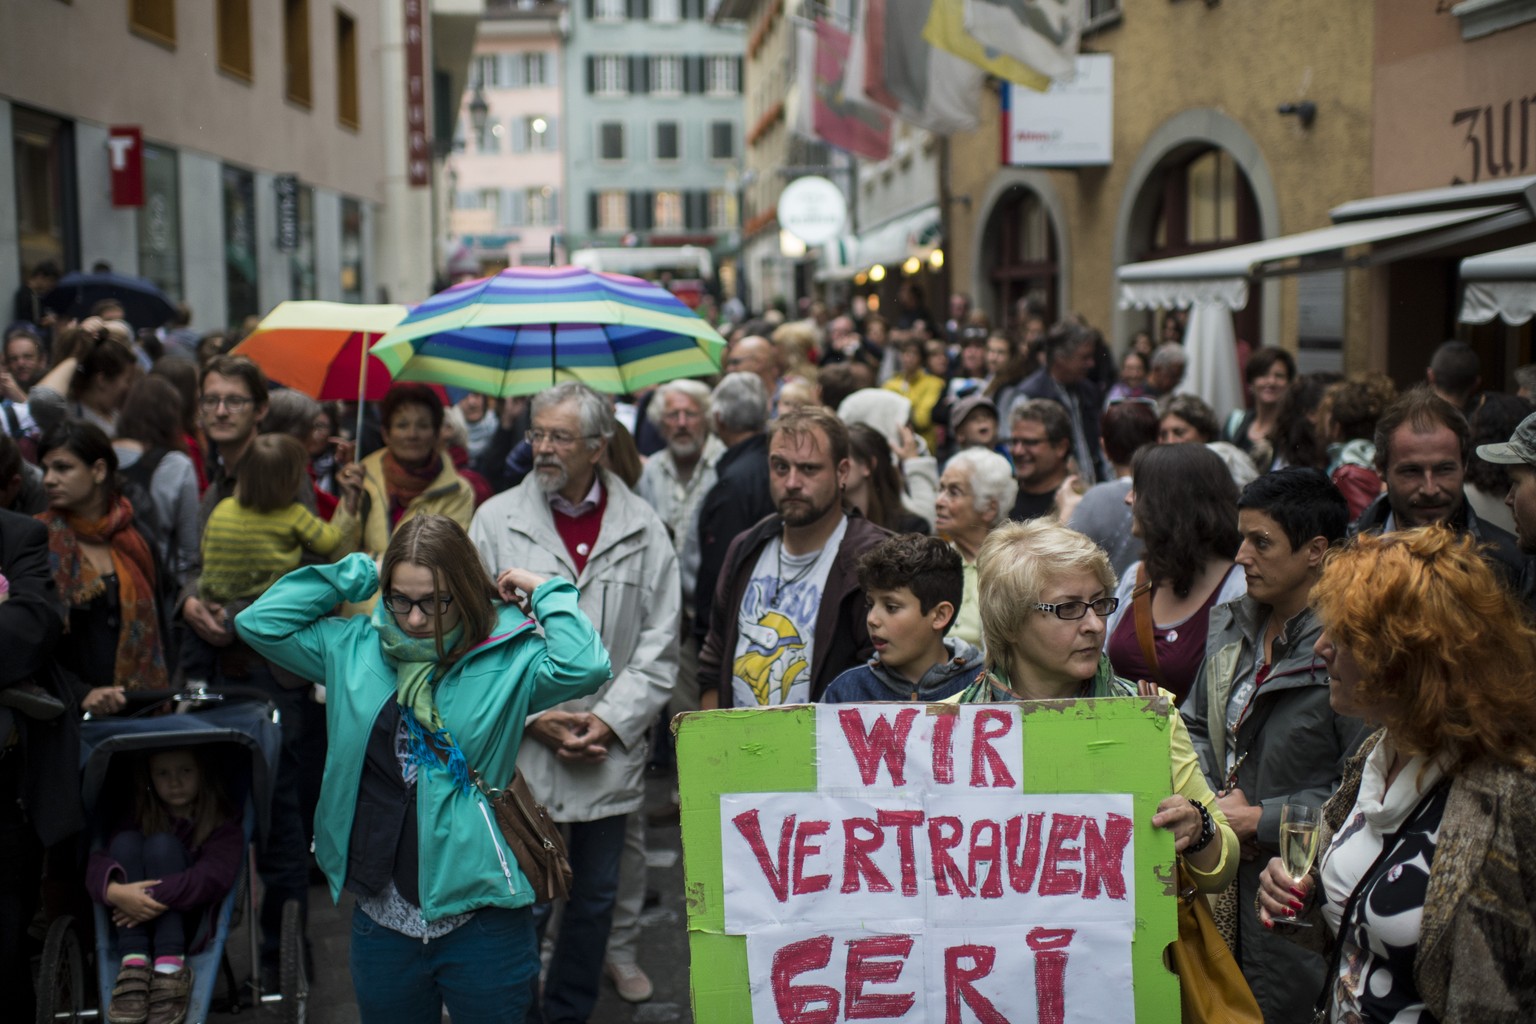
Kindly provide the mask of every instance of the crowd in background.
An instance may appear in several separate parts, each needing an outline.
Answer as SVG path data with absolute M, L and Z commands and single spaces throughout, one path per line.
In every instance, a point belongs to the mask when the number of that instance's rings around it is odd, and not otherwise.
M 8 666 L 0 672 L 0 773 L 10 838 L 0 865 L 0 990 L 22 992 L 28 925 L 78 899 L 81 865 L 69 721 L 124 712 L 135 692 L 200 681 L 263 687 L 282 710 L 283 746 L 271 830 L 261 850 L 263 969 L 274 970 L 281 901 L 306 899 L 326 751 L 325 679 L 304 678 L 251 645 L 235 620 L 293 570 L 360 552 L 381 560 L 411 519 L 442 516 L 459 525 L 492 578 L 512 569 L 571 581 L 612 667 L 603 688 L 532 718 L 517 763 L 536 794 L 568 828 L 576 877 L 531 1020 L 586 1021 L 604 975 L 632 1002 L 652 995 L 637 943 L 646 894 L 643 771 L 670 756 L 663 720 L 683 710 L 835 700 L 1014 700 L 1161 692 L 1180 707 L 1167 792 L 1157 818 L 1208 892 L 1267 1021 L 1307 1021 L 1327 976 L 1334 1019 L 1400 1019 L 1426 1005 L 1439 1020 L 1475 1020 L 1536 999 L 1531 854 L 1533 739 L 1497 724 L 1533 720 L 1516 683 L 1483 686 L 1480 649 L 1435 646 L 1444 593 L 1475 594 L 1522 681 L 1536 668 L 1527 611 L 1536 605 L 1536 366 L 1519 371 L 1520 395 L 1482 392 L 1476 353 L 1454 340 L 1438 347 L 1421 383 L 1401 392 L 1385 374 L 1300 374 L 1289 351 L 1244 346 L 1245 406 L 1218 410 L 1180 388 L 1188 361 L 1177 312 L 1115 352 L 1100 331 L 1076 316 L 1052 325 L 1026 301 L 996 325 L 958 294 L 939 318 L 908 294 L 890 315 L 809 305 L 721 323 L 729 344 L 718 381 L 674 381 L 633 396 L 600 396 L 575 383 L 505 400 L 406 383 L 359 411 L 280 388 L 218 335 L 196 337 L 181 324 L 135 333 L 108 300 L 81 320 L 9 327 L 0 382 L 0 570 Z M 1518 881 L 1492 937 L 1487 912 L 1445 905 L 1436 846 L 1469 849 L 1456 828 L 1480 798 L 1479 834 Z M 1273 872 L 1282 803 L 1330 800 L 1330 827 L 1341 852 L 1286 896 Z M 1432 909 L 1451 953 L 1506 958 L 1503 992 L 1423 970 Z M 1380 903 L 1346 908 L 1351 888 L 1390 896 L 1378 865 L 1417 869 L 1424 930 L 1403 928 Z M 1343 964 L 1288 938 L 1285 913 L 1316 909 L 1321 891 Z M 376 593 L 336 601 L 339 614 L 378 615 Z M 1374 849 L 1349 844 L 1356 812 L 1373 822 Z M 1360 597 L 1348 576 L 1379 571 L 1383 582 Z M 1417 862 L 1402 852 L 1403 823 L 1418 829 Z M 1395 651 L 1376 650 L 1383 631 L 1402 639 Z M 1392 787 L 1406 764 L 1412 799 Z M 1341 781 L 1359 808 L 1337 806 Z

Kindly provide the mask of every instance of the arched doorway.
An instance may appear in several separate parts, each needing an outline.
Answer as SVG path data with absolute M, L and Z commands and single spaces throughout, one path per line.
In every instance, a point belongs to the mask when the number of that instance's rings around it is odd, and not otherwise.
M 1240 164 L 1228 150 L 1213 145 L 1190 144 L 1170 152 L 1145 181 L 1138 201 L 1149 213 L 1139 244 L 1132 238 L 1132 263 L 1181 256 L 1260 240 L 1264 236 L 1254 190 Z M 1233 314 L 1236 337 L 1255 347 L 1261 344 L 1262 290 L 1253 288 L 1245 308 Z M 1157 314 L 1157 320 L 1143 325 L 1157 341 L 1163 340 L 1164 314 Z
M 997 328 L 1011 328 L 1019 300 L 1027 298 L 1044 311 L 1046 323 L 1055 323 L 1059 313 L 1060 246 L 1050 212 L 1039 194 L 1028 186 L 1015 184 L 1007 187 L 994 204 L 983 232 L 981 251 L 984 255 L 980 275 L 988 287 L 991 301 L 986 310 Z

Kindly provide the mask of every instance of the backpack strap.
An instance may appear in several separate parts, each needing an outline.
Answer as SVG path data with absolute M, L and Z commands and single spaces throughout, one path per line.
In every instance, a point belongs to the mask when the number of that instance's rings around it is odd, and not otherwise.
M 1145 562 L 1138 564 L 1136 585 L 1131 594 L 1134 631 L 1145 663 L 1155 682 L 1161 687 L 1166 689 L 1165 679 L 1159 664 L 1155 644 L 1155 627 L 1151 609 L 1153 584 L 1147 577 Z

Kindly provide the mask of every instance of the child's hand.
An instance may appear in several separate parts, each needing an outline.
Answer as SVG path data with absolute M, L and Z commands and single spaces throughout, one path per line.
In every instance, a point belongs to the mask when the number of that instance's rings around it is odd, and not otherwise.
M 113 923 L 120 927 L 131 927 L 151 921 L 169 909 L 150 896 L 150 890 L 161 881 L 157 879 L 134 882 L 109 882 L 106 893 L 107 902 L 113 907 Z

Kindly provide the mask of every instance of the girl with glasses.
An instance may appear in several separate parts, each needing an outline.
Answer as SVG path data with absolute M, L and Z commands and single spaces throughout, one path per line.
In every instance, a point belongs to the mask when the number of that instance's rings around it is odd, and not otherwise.
M 521 1024 L 540 965 L 531 911 L 535 895 L 494 823 L 494 814 L 470 779 L 471 769 L 498 789 L 511 783 L 526 717 L 598 689 L 610 676 L 610 663 L 595 628 L 578 607 L 578 590 L 566 580 L 508 568 L 493 583 L 463 529 L 447 516 L 428 514 L 409 519 L 396 530 L 379 564 L 359 552 L 331 565 L 304 567 L 282 578 L 236 619 L 237 632 L 264 657 L 304 678 L 325 681 L 329 747 L 315 822 L 315 853 L 336 900 L 344 889 L 355 896 L 350 964 L 363 1023 L 419 1024 L 440 1021 L 444 1007 L 454 1019 Z M 332 617 L 336 604 L 363 601 L 382 591 L 371 616 Z

